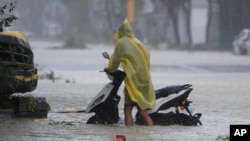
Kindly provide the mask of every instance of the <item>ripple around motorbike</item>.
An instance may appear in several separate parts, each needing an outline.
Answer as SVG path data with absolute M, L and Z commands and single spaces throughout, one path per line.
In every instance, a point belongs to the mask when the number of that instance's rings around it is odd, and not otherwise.
M 201 113 L 197 113 L 193 104 L 192 101 L 188 100 L 189 95 L 193 89 L 191 84 L 184 84 L 182 85 L 174 85 L 165 87 L 155 91 L 156 97 L 156 105 L 154 109 L 147 110 L 147 114 L 148 113 L 152 119 L 155 125 L 170 125 L 174 124 L 185 125 L 191 125 L 193 126 L 202 125 L 200 119 L 202 115 Z M 94 115 L 89 118 L 86 123 L 89 124 L 118 124 L 120 119 L 118 106 L 121 97 L 118 94 L 118 90 L 122 83 L 126 75 L 122 70 L 118 70 L 111 73 L 106 73 L 108 77 L 111 81 L 106 84 L 92 100 L 88 105 L 86 109 L 85 108 L 85 113 L 94 113 Z M 144 125 L 144 124 L 140 116 L 136 113 L 135 119 L 135 123 L 139 125 Z M 109 59 L 109 56 L 107 52 L 102 52 L 104 58 Z M 174 108 L 176 109 L 173 111 L 168 111 Z

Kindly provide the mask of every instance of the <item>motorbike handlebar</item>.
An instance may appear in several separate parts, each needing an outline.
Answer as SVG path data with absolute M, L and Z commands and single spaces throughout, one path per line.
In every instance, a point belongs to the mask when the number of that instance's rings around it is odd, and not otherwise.
M 102 70 L 98 72 L 104 72 L 108 73 L 108 69 L 106 68 L 105 68 Z

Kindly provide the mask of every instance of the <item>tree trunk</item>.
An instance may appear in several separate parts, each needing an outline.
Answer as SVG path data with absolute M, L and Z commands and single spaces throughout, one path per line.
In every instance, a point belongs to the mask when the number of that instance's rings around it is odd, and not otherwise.
M 170 21 L 173 23 L 173 34 L 175 42 L 175 43 L 178 47 L 180 45 L 187 44 L 192 45 L 191 25 L 191 19 L 190 21 L 191 15 L 191 0 L 161 0 L 162 3 L 166 6 L 168 10 L 169 16 Z M 180 19 L 183 14 L 184 16 L 184 20 Z M 180 35 L 184 35 L 182 41 Z M 180 22 L 184 23 L 184 25 L 180 25 Z M 183 31 L 180 29 L 184 29 Z M 180 28 L 183 27 L 185 28 Z M 180 33 L 181 32 L 183 33 Z
M 109 27 L 111 30 L 112 31 L 115 25 L 115 16 L 114 12 L 115 10 L 113 0 L 105 0 L 105 6 L 107 15 L 107 19 Z
M 187 2 L 183 4 L 183 7 L 186 14 L 186 30 L 187 34 L 188 42 L 189 45 L 187 46 L 191 47 L 192 43 L 191 27 L 191 19 L 190 21 L 191 17 L 191 8 L 192 10 L 191 4 L 191 0 L 187 0 Z
M 208 0 L 208 20 L 206 30 L 206 44 L 209 45 L 214 46 L 218 46 L 219 29 L 219 4 L 218 0 Z
M 171 10 L 170 14 L 172 18 L 173 25 L 174 31 L 175 34 L 174 34 L 176 41 L 176 45 L 180 45 L 180 38 L 178 25 L 179 25 L 177 13 L 179 13 L 177 11 L 179 10 L 175 9 L 172 9 L 171 7 L 171 9 L 170 12 Z

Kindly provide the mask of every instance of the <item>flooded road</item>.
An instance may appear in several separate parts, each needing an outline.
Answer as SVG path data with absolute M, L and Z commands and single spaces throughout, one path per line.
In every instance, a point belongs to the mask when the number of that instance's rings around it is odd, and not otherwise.
M 108 81 L 105 74 L 98 72 L 106 66 L 108 61 L 101 56 L 101 52 L 106 51 L 111 53 L 113 48 L 109 46 L 91 45 L 86 49 L 77 49 L 73 50 L 65 49 L 52 49 L 48 48 L 50 44 L 43 42 L 32 42 L 35 59 L 39 69 L 39 75 L 53 70 L 55 77 L 60 78 L 54 82 L 50 80 L 39 80 L 37 89 L 29 94 L 45 97 L 51 108 L 47 119 L 17 119 L 4 121 L 0 121 L 0 140 L 23 141 L 29 140 L 36 141 L 91 141 L 112 141 L 117 134 L 125 135 L 128 141 L 210 141 L 229 137 L 229 124 L 250 124 L 249 119 L 250 112 L 247 108 L 250 104 L 249 86 L 250 82 L 250 57 L 246 56 L 235 56 L 228 52 L 190 52 L 151 50 L 152 76 L 155 89 L 159 89 L 168 85 L 182 84 L 191 83 L 194 89 L 189 98 L 193 103 L 197 111 L 203 114 L 201 118 L 203 126 L 182 126 L 178 125 L 146 127 L 142 126 L 125 127 L 123 123 L 115 125 L 89 125 L 85 123 L 92 114 L 76 113 L 68 113 L 64 114 L 55 112 L 61 111 L 74 110 L 84 110 L 93 97 L 97 94 Z M 123 98 L 122 89 L 118 92 L 122 97 L 119 107 L 120 111 L 120 117 L 123 118 Z

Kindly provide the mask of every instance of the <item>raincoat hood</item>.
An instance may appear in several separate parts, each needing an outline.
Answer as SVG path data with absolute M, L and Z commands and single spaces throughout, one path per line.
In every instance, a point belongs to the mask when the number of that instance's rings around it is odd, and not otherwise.
M 117 41 L 123 37 L 125 36 L 130 37 L 134 37 L 134 33 L 132 28 L 127 18 L 123 21 L 123 22 L 119 29 L 114 33 L 113 38 Z

